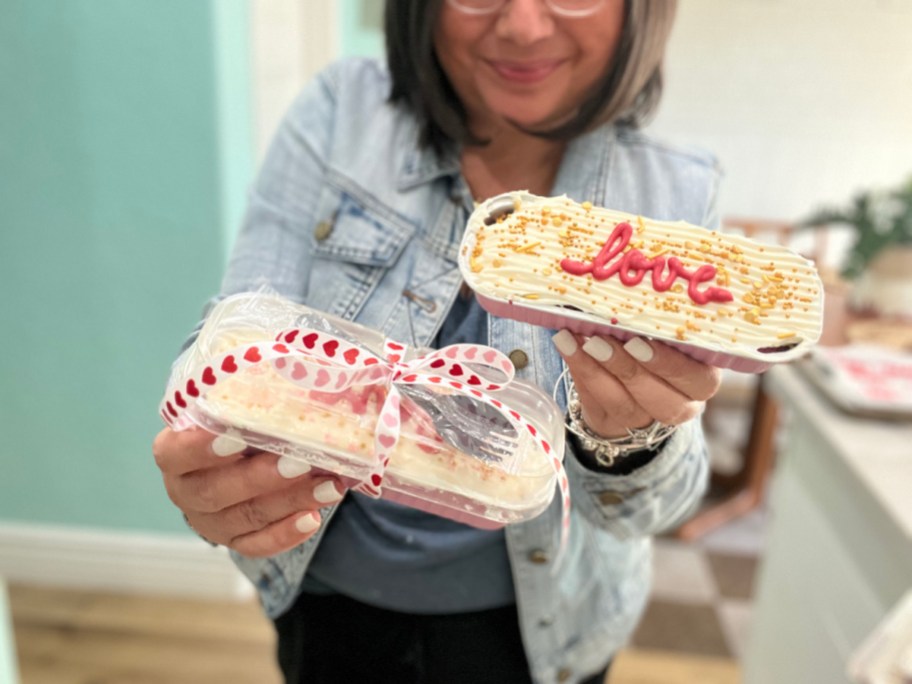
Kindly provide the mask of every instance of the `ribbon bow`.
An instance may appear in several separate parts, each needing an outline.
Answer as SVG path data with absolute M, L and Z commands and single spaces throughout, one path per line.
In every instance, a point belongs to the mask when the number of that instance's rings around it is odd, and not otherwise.
M 244 345 L 221 356 L 176 386 L 170 387 L 160 406 L 160 413 L 167 424 L 178 431 L 193 424 L 187 413 L 189 406 L 211 387 L 253 365 L 269 361 L 279 374 L 302 388 L 340 394 L 353 386 L 377 384 L 386 388 L 386 395 L 379 412 L 374 439 L 374 461 L 370 472 L 354 489 L 374 498 L 380 497 L 384 474 L 400 436 L 402 400 L 400 386 L 411 385 L 445 388 L 491 406 L 519 432 L 528 432 L 542 449 L 558 476 L 563 508 L 560 548 L 564 549 L 569 529 L 570 494 L 567 476 L 559 457 L 534 425 L 513 409 L 488 394 L 501 389 L 514 379 L 514 366 L 501 351 L 481 345 L 465 344 L 453 345 L 403 362 L 408 352 L 405 345 L 389 340 L 384 343 L 384 358 L 349 341 L 326 332 L 307 328 L 294 328 L 280 333 L 274 341 Z M 497 372 L 503 379 L 492 379 L 491 371 Z

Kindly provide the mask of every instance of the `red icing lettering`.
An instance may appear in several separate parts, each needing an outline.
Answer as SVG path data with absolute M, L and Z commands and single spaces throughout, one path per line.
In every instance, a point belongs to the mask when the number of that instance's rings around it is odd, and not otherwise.
M 596 257 L 589 263 L 566 259 L 561 261 L 561 268 L 568 273 L 580 276 L 591 273 L 594 280 L 605 280 L 616 274 L 623 285 L 630 287 L 638 285 L 650 270 L 653 289 L 658 292 L 668 291 L 678 278 L 688 281 L 687 295 L 697 304 L 704 305 L 710 302 L 728 302 L 734 300 L 731 292 L 723 288 L 711 287 L 699 290 L 697 285 L 714 280 L 717 272 L 715 267 L 709 264 L 702 265 L 694 271 L 687 270 L 677 257 L 666 259 L 662 256 L 647 259 L 638 248 L 625 251 L 631 240 L 633 229 L 629 223 L 624 222 L 617 225 Z

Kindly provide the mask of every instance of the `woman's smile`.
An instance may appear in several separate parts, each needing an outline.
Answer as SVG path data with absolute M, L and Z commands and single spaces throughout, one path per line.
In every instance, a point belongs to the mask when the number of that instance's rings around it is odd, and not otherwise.
M 497 76 L 510 83 L 525 85 L 533 85 L 544 81 L 563 65 L 567 61 L 560 59 L 540 59 L 525 61 L 493 60 L 483 60 Z

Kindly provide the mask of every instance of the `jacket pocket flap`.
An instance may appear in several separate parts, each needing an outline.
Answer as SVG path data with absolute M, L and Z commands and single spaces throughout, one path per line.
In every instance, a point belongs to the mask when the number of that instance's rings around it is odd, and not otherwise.
M 369 207 L 347 194 L 335 192 L 327 192 L 322 199 L 313 232 L 314 252 L 318 257 L 370 266 L 388 266 L 396 260 L 415 231 L 415 227 L 410 225 L 384 208 Z

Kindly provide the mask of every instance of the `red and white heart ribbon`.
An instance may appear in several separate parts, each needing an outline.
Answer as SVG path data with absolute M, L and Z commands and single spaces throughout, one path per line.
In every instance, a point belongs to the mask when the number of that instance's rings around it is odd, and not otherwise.
M 570 495 L 568 479 L 559 456 L 536 427 L 518 412 L 490 395 L 511 382 L 514 376 L 514 366 L 508 357 L 493 348 L 470 344 L 452 345 L 405 362 L 406 346 L 390 340 L 385 341 L 383 358 L 347 340 L 323 331 L 297 328 L 281 332 L 274 341 L 248 344 L 224 354 L 190 376 L 169 388 L 160 406 L 160 415 L 176 431 L 191 426 L 188 409 L 211 388 L 223 380 L 257 364 L 269 361 L 279 374 L 302 388 L 340 394 L 353 386 L 377 384 L 386 388 L 386 397 L 380 409 L 375 430 L 374 453 L 376 457 L 371 472 L 354 489 L 375 498 L 380 497 L 384 473 L 400 436 L 401 426 L 401 385 L 437 386 L 470 397 L 495 409 L 520 433 L 528 432 L 545 454 L 556 473 L 562 500 L 561 551 L 565 546 L 569 530 Z M 491 378 L 491 370 L 497 374 L 497 379 Z

